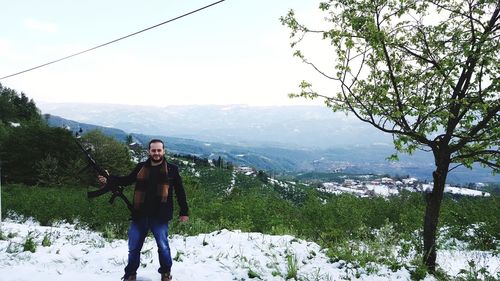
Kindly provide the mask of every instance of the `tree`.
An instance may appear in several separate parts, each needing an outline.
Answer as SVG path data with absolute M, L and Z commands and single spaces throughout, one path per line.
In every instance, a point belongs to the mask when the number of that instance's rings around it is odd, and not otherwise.
M 80 153 L 75 143 L 71 132 L 61 128 L 52 128 L 48 126 L 41 121 L 32 121 L 21 124 L 21 126 L 12 128 L 9 133 L 3 140 L 0 146 L 0 159 L 2 159 L 2 175 L 8 183 L 24 183 L 29 185 L 33 185 L 38 183 L 51 184 L 69 183 L 74 183 L 75 178 L 70 176 L 75 168 L 73 165 Z
M 221 156 L 219 156 L 215 163 L 216 167 L 221 168 L 223 168 L 224 162 L 224 161 Z
M 132 134 L 128 134 L 125 139 L 125 143 L 128 145 L 132 144 L 134 141 L 133 142 L 133 138 Z
M 19 93 L 12 89 L 4 87 L 0 84 L 0 158 L 4 169 L 3 178 L 11 182 L 20 182 L 28 184 L 40 184 L 51 185 L 74 182 L 71 172 L 70 164 L 76 157 L 77 148 L 70 133 L 62 129 L 50 128 L 44 124 L 39 110 L 32 99 L 28 98 L 23 92 Z
M 12 89 L 4 87 L 0 84 L 0 147 L 1 147 L 4 139 L 5 139 L 14 123 L 23 123 L 35 120 L 40 120 L 41 118 L 39 109 L 36 106 L 33 100 L 29 100 L 24 93 L 19 94 L 18 92 Z
M 298 21 L 292 9 L 280 22 L 291 29 L 292 48 L 296 49 L 294 55 L 315 69 L 324 77 L 338 84 L 336 94 L 326 95 L 315 91 L 311 82 L 302 81 L 299 93 L 290 96 L 310 98 L 323 98 L 327 106 L 333 109 L 354 114 L 360 120 L 370 124 L 383 132 L 392 134 L 396 151 L 412 154 L 416 149 L 432 151 L 436 167 L 433 173 L 433 190 L 425 196 L 427 201 L 424 222 L 424 262 L 432 273 L 436 268 L 436 232 L 445 183 L 449 171 L 460 165 L 471 168 L 474 162 L 492 168 L 493 172 L 499 172 L 500 119 L 499 115 L 500 65 L 498 61 L 500 54 L 500 0 L 450 0 L 432 1 L 410 0 L 332 0 L 320 3 L 319 8 L 326 13 L 325 20 L 329 27 L 324 30 L 314 30 Z M 329 73 L 315 61 L 311 61 L 298 47 L 303 40 L 316 34 L 331 44 L 336 56 L 334 73 Z
M 268 183 L 269 179 L 269 177 L 263 170 L 259 170 L 256 177 L 261 181 L 264 183 Z
M 130 173 L 134 166 L 127 145 L 119 142 L 113 138 L 105 135 L 100 130 L 93 130 L 86 133 L 82 137 L 82 143 L 91 149 L 91 154 L 100 166 L 106 169 L 113 174 L 122 175 Z
M 20 94 L 16 91 L 12 89 L 4 87 L 0 84 L 0 122 L 6 123 L 9 122 L 22 122 L 37 119 L 41 119 L 40 111 L 36 106 L 34 101 L 29 99 L 24 93 Z

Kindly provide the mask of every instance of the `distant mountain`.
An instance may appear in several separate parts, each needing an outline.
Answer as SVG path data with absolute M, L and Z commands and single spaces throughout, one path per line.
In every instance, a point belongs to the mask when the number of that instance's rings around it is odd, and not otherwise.
M 118 129 L 84 123 L 71 120 L 67 119 L 54 115 L 48 114 L 44 114 L 44 117 L 48 124 L 53 127 L 58 127 L 65 128 L 75 133 L 82 129 L 83 132 L 86 132 L 97 129 L 104 133 L 105 135 L 110 136 L 119 141 L 124 142 L 128 134 L 122 130 Z
M 274 146 L 290 148 L 325 148 L 354 145 L 391 144 L 392 140 L 390 136 L 382 133 L 368 125 L 342 113 L 335 113 L 323 106 L 254 106 L 234 105 L 228 106 L 210 105 L 171 106 L 161 107 L 101 104 L 76 104 L 72 103 L 58 104 L 42 103 L 38 105 L 44 113 L 52 114 L 76 121 L 108 127 L 119 128 L 126 132 L 184 138 L 238 145 L 253 146 Z
M 93 130 L 99 130 L 105 134 L 114 138 L 119 141 L 124 142 L 129 134 L 138 142 L 144 145 L 148 143 L 152 138 L 158 138 L 164 140 L 169 153 L 188 155 L 194 155 L 200 157 L 214 159 L 220 157 L 235 164 L 252 166 L 258 169 L 280 171 L 294 171 L 301 168 L 298 164 L 297 159 L 301 159 L 300 152 L 293 160 L 279 155 L 292 155 L 296 153 L 294 150 L 269 147 L 247 147 L 210 142 L 206 142 L 190 139 L 171 137 L 167 137 L 160 135 L 148 135 L 144 134 L 128 133 L 120 129 L 112 128 L 75 121 L 63 118 L 55 115 L 45 114 L 44 117 L 49 125 L 55 127 L 63 127 L 75 133 L 82 129 L 83 133 Z
M 228 125 L 227 132 L 223 131 L 224 124 L 216 124 L 215 119 L 227 125 L 234 121 L 227 120 L 239 120 L 244 128 L 250 126 L 241 119 L 244 114 L 235 109 L 241 107 L 192 106 L 193 114 L 188 114 L 188 107 L 177 107 L 169 108 L 170 114 L 161 114 L 162 109 L 148 107 L 150 114 L 141 107 L 135 112 L 128 106 L 124 106 L 125 110 L 119 110 L 120 106 L 110 106 L 109 113 L 99 106 L 93 111 L 90 105 L 71 105 L 68 110 L 61 106 L 53 106 L 58 111 L 64 111 L 71 115 L 79 116 L 83 119 L 96 119 L 96 125 L 51 115 L 46 116 L 51 126 L 70 127 L 75 132 L 81 127 L 84 131 L 98 129 L 120 141 L 125 141 L 127 135 L 131 134 L 135 140 L 145 144 L 153 137 L 165 140 L 168 151 L 172 153 L 194 155 L 205 158 L 215 159 L 219 157 L 238 165 L 245 165 L 274 173 L 294 173 L 305 172 L 367 174 L 387 174 L 393 176 L 410 176 L 425 180 L 430 180 L 434 166 L 432 154 L 418 151 L 413 155 L 400 155 L 400 162 L 390 162 L 385 159 L 394 152 L 392 145 L 385 140 L 383 135 L 371 133 L 361 126 L 353 126 L 351 131 L 332 141 L 337 146 L 323 147 L 307 147 L 305 143 L 318 145 L 323 137 L 320 128 L 321 121 L 327 123 L 332 121 L 320 115 L 310 118 L 310 130 L 315 132 L 314 138 L 301 139 L 302 134 L 298 134 L 296 138 L 291 138 L 286 144 L 287 139 L 278 135 L 280 131 L 285 135 L 287 134 L 283 128 L 292 125 L 293 121 L 284 121 L 286 125 L 278 126 L 275 120 L 299 120 L 298 116 L 284 116 L 294 111 L 290 108 L 276 107 L 274 114 L 270 108 L 251 109 L 243 106 L 240 110 L 262 115 L 267 112 L 269 118 L 276 118 L 264 122 L 262 127 L 266 126 L 275 132 L 268 132 L 270 141 L 265 141 L 264 134 L 256 133 L 256 141 L 245 141 L 244 137 L 250 133 L 243 130 L 239 134 L 236 124 Z M 452 171 L 448 177 L 450 183 L 486 182 L 500 182 L 500 177 L 491 175 L 490 170 L 477 167 L 471 170 L 460 167 Z M 202 128 L 201 124 L 211 124 L 220 130 L 221 136 L 204 139 L 202 134 L 195 134 L 196 128 Z M 155 132 L 154 127 L 159 131 L 181 131 L 180 124 L 184 124 L 197 139 Z M 294 109 L 296 114 L 300 112 L 305 116 L 313 116 L 318 107 L 300 107 Z M 112 120 L 118 124 L 137 124 L 134 129 L 110 126 Z M 175 116 L 166 123 L 166 119 L 153 120 L 155 116 L 171 116 Z M 221 117 L 221 113 L 215 113 L 216 109 L 230 113 L 225 119 Z M 349 126 L 339 121 L 337 127 L 347 131 Z M 186 121 L 176 115 L 184 116 L 188 119 L 198 116 L 199 120 Z M 153 133 L 141 132 L 140 122 Z M 210 109 L 213 114 L 212 118 L 201 118 Z M 212 140 L 221 138 L 220 142 Z M 178 114 L 172 114 L 175 109 Z M 312 139 L 319 139 L 315 143 Z M 275 112 L 281 112 L 281 116 Z M 83 112 L 86 107 L 87 113 Z

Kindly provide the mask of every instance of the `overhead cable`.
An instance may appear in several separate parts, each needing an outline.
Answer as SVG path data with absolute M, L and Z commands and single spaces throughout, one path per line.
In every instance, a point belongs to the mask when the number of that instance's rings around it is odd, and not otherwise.
M 220 0 L 205 6 L 184 14 L 168 20 L 152 26 L 130 34 L 99 45 L 62 58 L 42 64 L 22 71 L 16 73 L 1 77 L 0 80 L 15 76 L 20 74 L 34 70 L 51 64 L 77 56 L 84 53 L 89 52 L 94 50 L 119 41 L 133 36 L 138 34 L 155 28 L 182 18 L 200 11 L 225 1 L 226 0 Z

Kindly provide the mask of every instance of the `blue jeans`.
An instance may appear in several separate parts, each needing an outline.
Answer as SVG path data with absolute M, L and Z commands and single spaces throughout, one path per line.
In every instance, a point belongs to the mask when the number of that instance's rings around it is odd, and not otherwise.
M 163 273 L 170 272 L 172 265 L 172 261 L 168 239 L 168 222 L 162 222 L 155 218 L 141 218 L 131 222 L 128 234 L 128 246 L 129 250 L 128 259 L 128 263 L 125 269 L 125 278 L 131 275 L 135 275 L 140 265 L 140 255 L 143 244 L 149 230 L 151 230 L 155 238 L 158 249 L 160 267 L 158 270 L 159 273 Z

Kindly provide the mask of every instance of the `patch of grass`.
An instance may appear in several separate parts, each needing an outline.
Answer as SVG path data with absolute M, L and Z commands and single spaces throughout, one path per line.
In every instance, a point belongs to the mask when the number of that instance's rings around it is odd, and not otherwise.
M 461 269 L 455 280 L 460 281 L 473 281 L 478 280 L 493 281 L 500 280 L 500 272 L 496 271 L 496 276 L 490 274 L 490 273 L 487 269 L 487 268 L 479 266 L 474 260 L 469 260 L 468 263 L 468 268 L 466 269 Z
M 248 276 L 251 280 L 252 279 L 254 278 L 261 279 L 260 275 L 256 272 L 250 268 L 248 268 Z
M 176 253 L 175 257 L 172 259 L 177 262 L 181 262 L 183 261 L 182 259 L 182 255 L 185 253 L 183 252 L 178 250 Z
M 333 279 L 329 274 L 325 273 L 321 273 L 321 269 L 317 268 L 316 271 L 315 271 L 307 276 L 301 276 L 301 279 L 299 280 L 310 281 L 333 281 Z
M 46 233 L 43 238 L 42 242 L 42 246 L 45 247 L 50 247 L 52 244 L 52 242 L 50 238 L 50 234 Z
M 290 254 L 286 256 L 287 262 L 287 274 L 285 278 L 287 280 L 291 279 L 298 280 L 298 275 L 297 277 L 298 269 L 298 263 L 297 259 L 295 255 L 290 255 Z
M 410 266 L 408 269 L 410 272 L 410 276 L 411 280 L 416 281 L 423 280 L 427 275 L 427 268 L 423 262 L 423 259 L 419 256 L 418 255 L 410 262 Z
M 0 240 L 7 240 L 7 237 L 1 229 L 0 232 Z
M 115 239 L 119 236 L 117 232 L 117 228 L 115 225 L 111 224 L 106 224 L 102 233 L 103 237 L 109 241 Z
M 421 235 L 425 202 L 421 194 L 406 192 L 387 198 L 359 198 L 349 195 L 332 195 L 319 192 L 312 187 L 298 188 L 293 185 L 280 189 L 252 177 L 237 175 L 234 190 L 228 195 L 224 194 L 232 179 L 232 172 L 208 167 L 195 167 L 202 175 L 198 177 L 188 173 L 182 174 L 190 209 L 190 220 L 186 223 L 179 223 L 176 217 L 171 221 L 170 235 L 178 234 L 191 236 L 223 229 L 247 231 L 281 235 L 288 234 L 297 238 L 315 242 L 328 250 L 327 254 L 331 261 L 344 261 L 352 266 L 352 272 L 361 267 L 364 275 L 378 272 L 376 266 L 384 265 L 395 272 L 403 267 L 411 269 L 416 281 L 426 270 L 410 262 L 414 254 L 422 251 Z M 22 185 L 9 185 L 2 188 L 2 212 L 13 211 L 23 217 L 32 217 L 43 225 L 57 221 L 76 222 L 93 230 L 101 232 L 106 239 L 126 238 L 130 214 L 125 205 L 119 199 L 112 205 L 108 203 L 109 198 L 107 194 L 91 200 L 87 199 L 86 192 L 91 188 L 83 187 L 34 187 Z M 441 225 L 451 229 L 445 238 L 468 242 L 471 248 L 498 253 L 496 241 L 500 240 L 497 215 L 500 202 L 496 196 L 488 198 L 444 198 L 440 221 Z M 124 194 L 130 198 L 134 187 L 129 187 Z M 315 259 L 317 253 L 309 252 L 306 259 Z M 0 236 L 11 238 L 16 234 L 3 232 Z M 178 214 L 178 207 L 174 199 L 174 214 Z M 281 272 L 282 277 L 289 273 Z M 470 233 L 471 226 L 476 227 Z M 203 246 L 208 245 L 204 239 Z
M 23 244 L 23 251 L 29 251 L 33 253 L 37 252 L 36 251 L 37 246 L 35 242 L 33 237 L 32 236 L 29 232 L 24 243 Z

